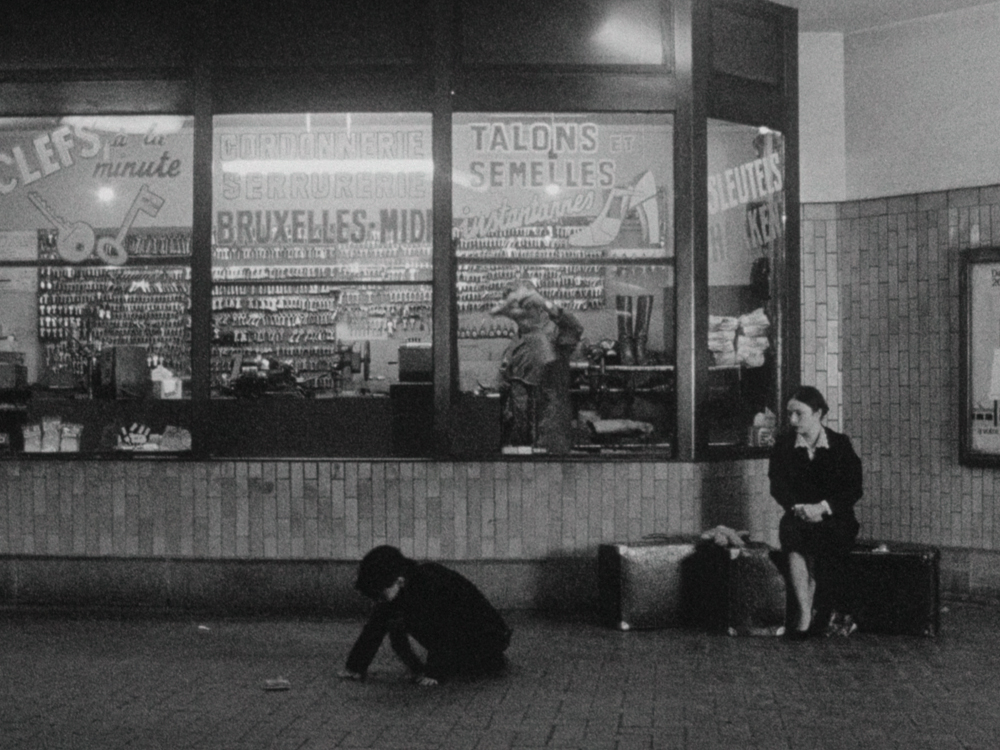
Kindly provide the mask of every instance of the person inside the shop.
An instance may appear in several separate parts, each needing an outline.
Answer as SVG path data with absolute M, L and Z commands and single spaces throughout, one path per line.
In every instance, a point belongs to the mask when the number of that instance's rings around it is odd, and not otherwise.
M 792 640 L 801 640 L 816 634 L 849 634 L 854 627 L 849 615 L 845 571 L 848 554 L 858 534 L 859 524 L 853 508 L 863 494 L 862 464 L 847 436 L 825 427 L 822 422 L 828 411 L 826 400 L 817 388 L 802 385 L 793 393 L 787 405 L 790 429 L 778 437 L 772 450 L 769 465 L 770 493 L 785 511 L 779 523 L 779 538 L 782 550 L 787 554 L 788 576 L 796 608 L 787 635 Z
M 477 677 L 501 673 L 507 664 L 504 653 L 510 643 L 511 631 L 500 614 L 476 586 L 459 573 L 435 562 L 417 562 L 407 557 L 396 547 L 382 544 L 368 552 L 361 561 L 355 586 L 358 591 L 376 603 L 347 659 L 340 677 L 362 681 L 384 638 L 388 635 L 391 647 L 412 673 L 417 684 L 431 686 L 455 676 Z M 424 661 L 414 651 L 410 637 L 427 651 Z
M 491 315 L 508 317 L 517 327 L 517 335 L 503 355 L 500 367 L 499 384 L 504 403 L 503 411 L 505 444 L 516 446 L 532 446 L 551 454 L 565 454 L 571 449 L 573 412 L 570 400 L 570 359 L 582 336 L 583 328 L 575 316 L 544 298 L 531 280 L 523 279 L 505 291 L 504 297 L 491 311 Z

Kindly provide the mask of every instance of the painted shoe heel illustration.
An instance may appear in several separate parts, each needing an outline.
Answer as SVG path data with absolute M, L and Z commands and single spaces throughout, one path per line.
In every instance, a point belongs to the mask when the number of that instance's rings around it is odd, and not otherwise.
M 634 193 L 629 205 L 637 211 L 641 224 L 644 240 L 650 244 L 659 240 L 659 221 L 656 184 L 652 173 L 647 171 L 637 181 L 633 188 Z
M 605 245 L 613 241 L 617 237 L 623 219 L 627 212 L 629 199 L 632 192 L 630 188 L 612 188 L 601 211 L 589 225 L 579 230 L 568 238 L 568 245 L 575 247 L 593 247 Z
M 617 238 L 623 220 L 630 210 L 634 208 L 638 211 L 644 234 L 648 240 L 651 227 L 658 227 L 658 212 L 655 200 L 656 194 L 655 181 L 651 172 L 646 172 L 630 187 L 622 187 L 612 188 L 601 211 L 589 225 L 579 230 L 568 238 L 568 244 L 573 247 L 594 247 L 608 244 Z

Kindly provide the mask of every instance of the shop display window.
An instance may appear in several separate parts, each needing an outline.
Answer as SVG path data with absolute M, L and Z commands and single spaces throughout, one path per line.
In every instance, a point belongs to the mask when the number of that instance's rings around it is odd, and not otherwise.
M 192 118 L 171 116 L 68 116 L 0 119 L 0 420 L 0 449 L 30 453 L 183 452 L 191 449 L 189 406 L 191 366 L 190 275 L 192 211 Z
M 776 273 L 785 254 L 785 154 L 782 134 L 767 128 L 710 120 L 708 124 L 708 186 L 709 320 L 708 347 L 710 354 L 708 399 L 705 412 L 709 445 L 764 447 L 771 445 L 780 414 L 776 400 L 778 377 L 778 313 L 775 288 L 781 282 Z
M 481 411 L 498 422 L 496 449 L 508 454 L 670 453 L 675 425 L 672 117 L 668 114 L 566 114 L 465 113 L 453 115 L 453 241 L 457 264 L 459 391 L 497 401 L 496 409 Z
M 577 65 L 663 65 L 671 59 L 668 45 L 671 38 L 669 5 L 660 0 L 631 0 L 627 2 L 607 2 L 603 0 L 548 0 L 540 3 L 535 0 L 462 0 L 461 7 L 463 61 L 475 64 L 523 65 L 552 64 Z
M 344 396 L 386 396 L 399 383 L 430 382 L 432 248 L 431 131 L 429 114 L 312 113 L 260 115 L 221 115 L 214 118 L 213 178 L 212 299 L 213 333 L 211 361 L 212 393 L 214 398 L 328 398 Z
M 51 39 L 94 39 L 108 29 L 18 17 L 19 41 L 0 53 L 9 71 L 0 101 L 0 456 L 56 452 L 129 459 L 177 454 L 187 459 L 368 458 L 486 459 L 521 455 L 693 461 L 761 455 L 771 439 L 782 394 L 798 380 L 798 132 L 795 126 L 795 12 L 774 3 L 728 0 L 676 5 L 669 0 L 419 0 L 411 5 L 308 2 L 291 16 L 279 4 L 220 1 L 176 24 L 177 12 L 123 14 L 114 24 L 136 31 L 134 49 L 111 51 L 90 43 L 69 54 Z

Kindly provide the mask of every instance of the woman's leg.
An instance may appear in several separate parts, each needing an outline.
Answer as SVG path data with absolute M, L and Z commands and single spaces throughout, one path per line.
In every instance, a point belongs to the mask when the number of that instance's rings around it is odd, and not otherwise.
M 812 558 L 801 553 L 792 551 L 788 553 L 789 575 L 793 592 L 798 608 L 796 629 L 802 631 L 808 630 L 811 624 L 812 611 L 816 590 L 816 584 Z
M 814 608 L 821 624 L 824 626 L 831 621 L 831 616 L 847 614 L 850 610 L 848 581 L 846 577 L 848 556 L 858 533 L 858 523 L 852 518 L 844 519 L 838 523 L 830 516 L 820 524 L 821 536 L 821 544 L 814 559 L 813 573 L 817 583 L 817 592 L 814 601 Z

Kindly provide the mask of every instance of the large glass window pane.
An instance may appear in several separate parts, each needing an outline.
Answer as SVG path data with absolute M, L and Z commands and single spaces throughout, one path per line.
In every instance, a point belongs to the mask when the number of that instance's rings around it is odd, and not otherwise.
M 497 448 L 509 453 L 570 453 L 669 450 L 674 435 L 674 298 L 672 226 L 672 117 L 666 114 L 455 114 L 454 118 L 454 230 L 458 267 L 457 288 L 460 390 L 497 402 L 496 408 L 474 412 L 491 416 L 482 433 L 497 435 Z
M 431 154 L 430 115 L 421 114 L 316 113 L 216 116 L 214 122 L 214 186 L 212 387 L 214 397 L 322 397 L 389 394 L 394 384 L 430 382 L 431 306 Z
M 190 449 L 188 394 L 190 374 L 190 242 L 192 215 L 192 118 L 158 116 L 53 117 L 0 119 L 0 391 L 4 409 L 0 443 L 25 452 L 181 451 Z
M 256 0 L 251 5 L 244 0 L 217 0 L 211 4 L 216 21 L 212 52 L 217 60 L 228 66 L 237 64 L 257 69 L 263 65 L 301 67 L 384 65 L 415 65 L 421 60 L 421 45 L 434 34 L 428 27 L 432 14 L 425 0 L 405 2 L 373 2 L 369 0 L 297 0 L 291 7 L 280 0 Z
M 775 260 L 785 253 L 784 142 L 782 135 L 772 130 L 710 119 L 708 128 L 709 298 L 709 347 L 712 357 L 709 373 L 709 400 L 705 411 L 710 445 L 767 446 L 772 440 L 778 412 L 776 403 L 777 369 L 775 332 L 777 309 L 773 293 Z
M 662 0 L 548 0 L 541 2 L 534 0 L 463 0 L 460 13 L 463 62 L 484 64 L 661 65 L 673 63 L 667 51 L 671 40 L 670 9 Z

